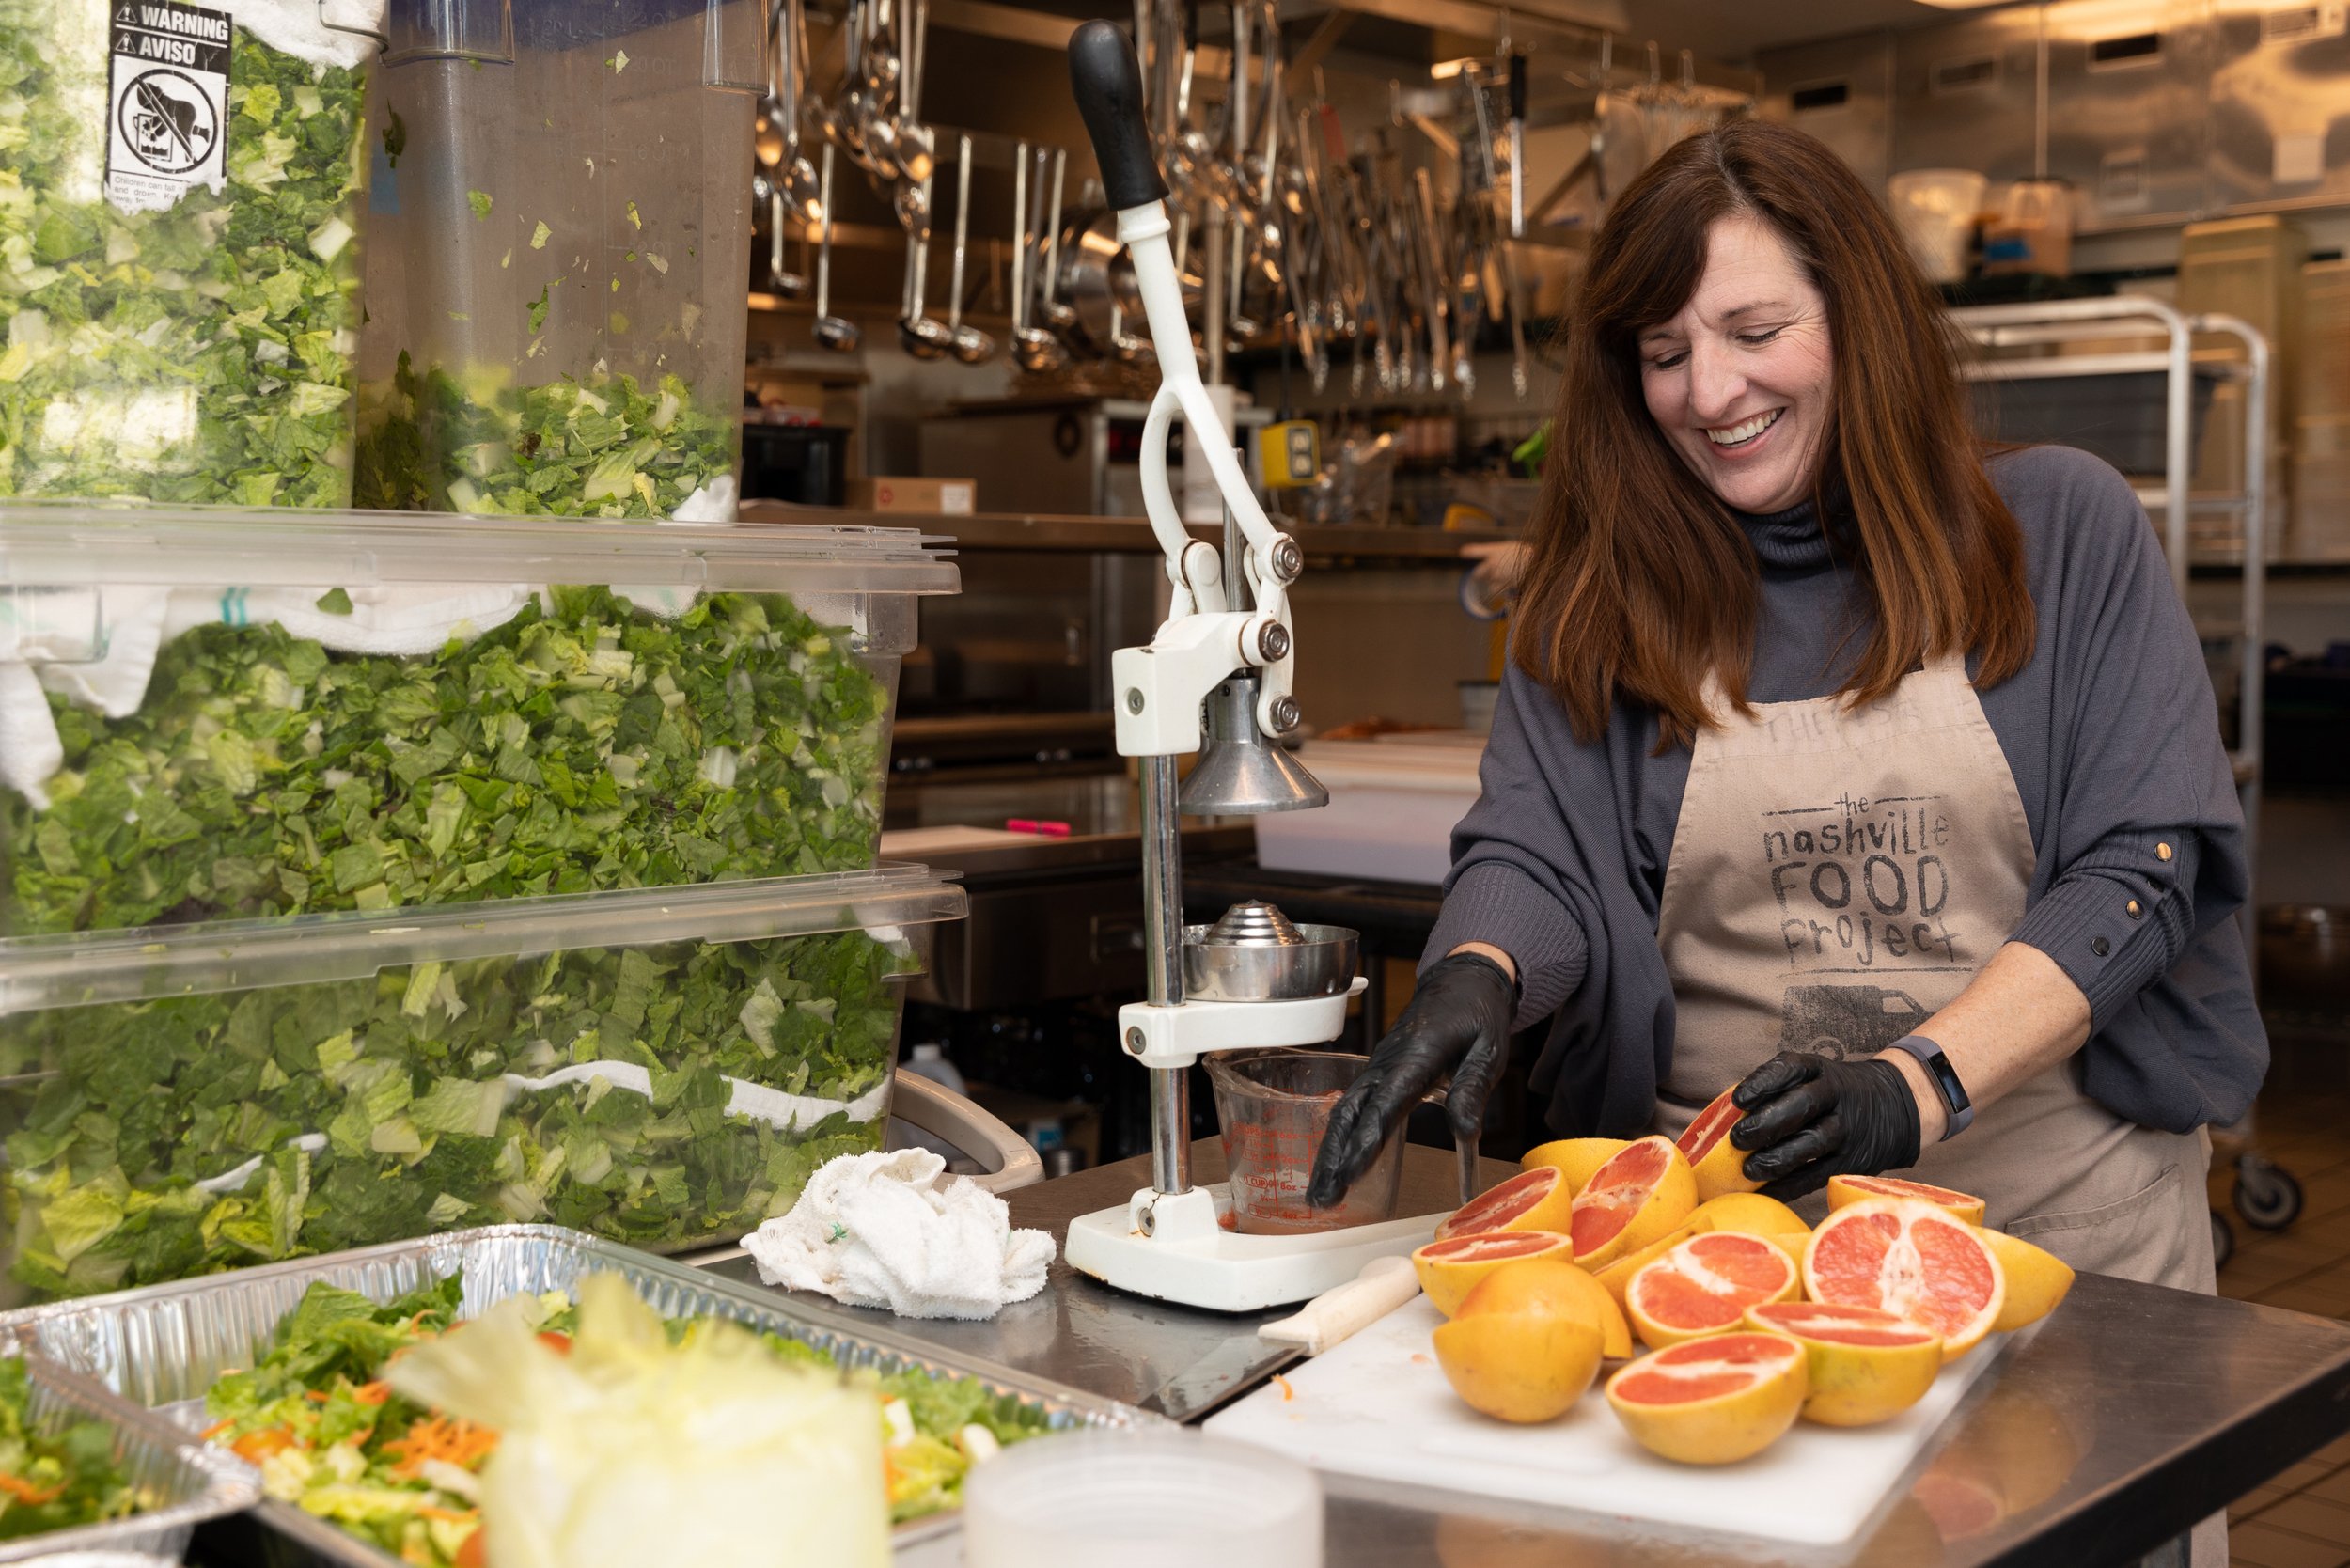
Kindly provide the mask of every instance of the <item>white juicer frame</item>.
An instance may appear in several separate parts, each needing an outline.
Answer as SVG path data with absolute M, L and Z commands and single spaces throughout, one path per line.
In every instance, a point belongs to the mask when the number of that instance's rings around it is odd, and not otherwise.
M 1235 454 L 1229 431 L 1200 377 L 1168 238 L 1172 227 L 1160 199 L 1119 210 L 1118 233 L 1129 255 L 1163 378 L 1143 430 L 1138 467 L 1146 511 L 1165 557 L 1172 591 L 1170 612 L 1149 646 L 1114 652 L 1117 751 L 1142 760 L 1144 887 L 1152 999 L 1120 1009 L 1120 1030 L 1129 1055 L 1152 1073 L 1153 1184 L 1136 1191 L 1126 1205 L 1082 1215 L 1070 1224 L 1064 1253 L 1072 1267 L 1121 1290 L 1171 1302 L 1229 1311 L 1253 1310 L 1306 1299 L 1355 1278 L 1371 1259 L 1407 1252 L 1430 1239 L 1440 1214 L 1298 1235 L 1242 1234 L 1222 1223 L 1231 1208 L 1228 1188 L 1190 1184 L 1187 1071 L 1203 1052 L 1320 1044 L 1342 1032 L 1349 999 L 1368 985 L 1357 976 L 1345 993 L 1287 1000 L 1185 1000 L 1183 995 L 1180 837 L 1173 759 L 1203 745 L 1202 703 L 1236 670 L 1260 672 L 1254 721 L 1267 737 L 1294 727 L 1292 680 L 1295 650 L 1286 588 L 1302 572 L 1303 551 L 1268 520 Z M 1230 609 L 1221 552 L 1185 530 L 1168 473 L 1167 441 L 1179 410 L 1202 450 L 1245 547 L 1237 553 L 1254 609 Z

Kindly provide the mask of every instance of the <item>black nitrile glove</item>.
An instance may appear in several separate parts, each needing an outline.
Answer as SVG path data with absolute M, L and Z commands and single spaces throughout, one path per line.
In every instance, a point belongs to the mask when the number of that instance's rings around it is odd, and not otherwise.
M 1307 1195 L 1311 1207 L 1334 1207 L 1368 1168 L 1391 1130 L 1447 1072 L 1453 1075 L 1446 1108 L 1455 1139 L 1473 1144 L 1480 1132 L 1485 1101 L 1508 1052 L 1516 985 L 1496 963 L 1481 955 L 1460 952 L 1438 962 L 1420 975 L 1415 994 L 1393 1027 L 1376 1045 L 1365 1069 L 1333 1107 Z
M 1877 1058 L 1848 1062 L 1809 1053 L 1781 1052 L 1743 1078 L 1732 1093 L 1733 1104 L 1746 1113 L 1727 1135 L 1735 1148 L 1751 1152 L 1741 1167 L 1747 1179 L 1763 1183 L 1763 1194 L 1787 1203 L 1823 1188 L 1832 1175 L 1872 1175 L 1913 1166 L 1919 1156 L 1921 1131 L 1919 1108 L 1908 1080 L 1892 1061 Z

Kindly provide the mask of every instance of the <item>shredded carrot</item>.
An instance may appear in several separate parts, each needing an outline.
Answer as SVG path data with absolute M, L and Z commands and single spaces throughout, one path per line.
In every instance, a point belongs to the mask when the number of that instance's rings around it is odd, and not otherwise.
M 486 1529 L 477 1528 L 465 1540 L 454 1558 L 457 1568 L 486 1568 Z
M 1294 1399 L 1295 1395 L 1293 1388 L 1285 1376 L 1276 1373 L 1271 1380 L 1280 1388 L 1283 1401 L 1287 1402 Z
M 498 1447 L 498 1432 L 468 1421 L 435 1415 L 415 1423 L 404 1436 L 384 1443 L 383 1452 L 399 1459 L 393 1473 L 403 1476 L 418 1474 L 427 1460 L 441 1460 L 467 1469 L 473 1468 Z
M 446 1523 L 466 1523 L 475 1521 L 478 1515 L 478 1510 L 454 1510 L 432 1505 L 418 1505 L 417 1512 L 422 1517 Z
M 230 1445 L 231 1450 L 249 1463 L 259 1464 L 269 1456 L 296 1446 L 296 1440 L 290 1429 L 280 1427 L 263 1429 L 245 1435 Z
M 305 1398 L 309 1401 L 321 1403 L 329 1403 L 329 1396 L 325 1391 L 313 1389 L 305 1391 Z
M 199 1433 L 200 1440 L 209 1440 L 235 1424 L 235 1418 L 225 1418 Z
M 380 1405 L 387 1402 L 391 1393 L 388 1384 L 380 1379 L 357 1386 L 352 1391 L 352 1398 L 357 1403 L 368 1405 Z
M 556 1331 L 540 1331 L 537 1336 L 538 1340 L 560 1355 L 568 1356 L 572 1349 L 572 1341 L 570 1336 Z
M 47 1486 L 41 1486 L 19 1477 L 0 1471 L 0 1491 L 27 1505 L 38 1506 L 53 1501 L 65 1491 L 65 1482 L 61 1481 Z

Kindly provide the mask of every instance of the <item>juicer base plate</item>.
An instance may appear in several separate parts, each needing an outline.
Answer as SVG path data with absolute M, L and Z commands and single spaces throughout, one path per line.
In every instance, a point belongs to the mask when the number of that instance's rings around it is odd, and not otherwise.
M 1227 1188 L 1219 1184 L 1172 1196 L 1142 1188 L 1127 1205 L 1078 1216 L 1069 1224 L 1064 1253 L 1071 1267 L 1122 1292 L 1176 1304 L 1234 1313 L 1301 1302 L 1352 1279 L 1375 1257 L 1407 1254 L 1429 1240 L 1447 1214 L 1432 1214 L 1325 1231 L 1283 1235 L 1243 1234 L 1219 1223 L 1230 1205 Z

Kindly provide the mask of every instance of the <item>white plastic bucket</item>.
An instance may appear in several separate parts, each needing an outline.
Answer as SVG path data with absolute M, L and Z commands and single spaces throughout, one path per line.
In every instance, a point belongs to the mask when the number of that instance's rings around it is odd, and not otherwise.
M 1892 176 L 1888 182 L 1888 204 L 1895 222 L 1919 268 L 1934 282 L 1960 281 L 1966 274 L 1969 241 L 1987 186 L 1986 177 L 1973 170 L 1942 168 L 1909 171 Z

